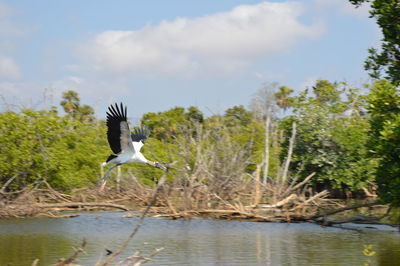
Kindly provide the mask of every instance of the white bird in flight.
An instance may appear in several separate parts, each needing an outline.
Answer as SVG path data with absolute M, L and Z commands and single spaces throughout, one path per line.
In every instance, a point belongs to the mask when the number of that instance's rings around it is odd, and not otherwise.
M 121 102 L 120 108 L 116 102 L 115 105 L 111 105 L 108 107 L 107 118 L 107 125 L 108 129 L 107 134 L 109 145 L 114 154 L 111 154 L 106 161 L 101 165 L 104 166 L 114 164 L 114 165 L 110 167 L 100 181 L 100 192 L 104 189 L 107 180 L 112 169 L 123 164 L 131 163 L 135 162 L 148 164 L 148 165 L 167 171 L 166 167 L 157 162 L 147 160 L 140 151 L 146 140 L 150 134 L 150 130 L 144 126 L 137 128 L 131 133 L 127 120 L 127 107 L 124 108 L 123 104 Z

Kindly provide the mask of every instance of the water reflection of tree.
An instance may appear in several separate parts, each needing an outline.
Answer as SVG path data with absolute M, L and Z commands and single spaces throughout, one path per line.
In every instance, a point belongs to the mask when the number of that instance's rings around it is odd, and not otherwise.
M 14 265 L 31 265 L 32 261 L 37 258 L 39 259 L 42 265 L 49 265 L 57 261 L 60 257 L 67 256 L 71 251 L 71 246 L 73 246 L 75 241 L 63 235 L 45 234 L 28 234 L 20 232 L 20 233 L 4 235 L 0 236 L 0 265 L 5 265 L 9 264 Z

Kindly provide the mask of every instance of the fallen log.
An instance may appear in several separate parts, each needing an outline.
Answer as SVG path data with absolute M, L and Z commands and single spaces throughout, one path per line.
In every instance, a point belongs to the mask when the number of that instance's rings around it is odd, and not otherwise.
M 278 208 L 283 206 L 294 201 L 296 198 L 297 200 L 297 196 L 296 194 L 292 194 L 290 195 L 284 199 L 274 204 L 260 204 L 256 207 L 263 209 L 264 208 Z
M 81 216 L 79 214 L 75 214 L 61 215 L 55 215 L 51 213 L 40 213 L 34 217 L 41 217 L 58 218 L 73 218 Z
M 326 220 L 322 221 L 323 223 L 323 225 L 327 226 L 331 225 L 347 223 L 367 223 L 365 222 L 372 223 L 377 223 L 379 219 L 379 217 L 373 217 L 360 214 L 350 217 L 341 219 L 333 220 Z
M 276 219 L 275 217 L 267 217 L 254 214 L 235 210 L 230 210 L 210 209 L 206 209 L 204 210 L 187 210 L 179 213 L 171 214 L 158 214 L 152 217 L 162 218 L 177 219 L 183 218 L 184 219 L 190 219 L 193 215 L 197 216 L 206 214 L 211 215 L 218 215 L 221 219 L 221 217 L 225 216 L 229 219 L 245 220 L 249 221 L 260 222 L 279 222 L 283 220 L 280 217 Z
M 351 205 L 353 206 L 348 206 L 327 212 L 322 214 L 316 215 L 311 219 L 315 219 L 314 220 L 319 218 L 324 217 L 331 215 L 348 210 L 357 209 L 357 208 L 366 207 L 370 207 L 382 204 L 378 201 L 374 201 L 372 202 L 359 204 Z
M 328 196 L 329 194 L 330 193 L 326 190 L 324 190 L 307 199 L 304 202 L 300 203 L 290 210 L 291 211 L 293 211 L 297 209 L 301 209 L 305 207 L 304 206 L 311 202 L 312 202 L 318 199 L 322 199 Z M 316 202 L 315 205 L 318 205 Z
M 73 202 L 69 203 L 54 203 L 44 204 L 46 203 L 38 204 L 33 205 L 40 208 L 67 208 L 82 208 L 86 207 L 99 208 L 113 208 L 120 209 L 125 211 L 129 211 L 130 210 L 126 207 L 122 205 L 109 203 L 86 203 L 76 202 Z

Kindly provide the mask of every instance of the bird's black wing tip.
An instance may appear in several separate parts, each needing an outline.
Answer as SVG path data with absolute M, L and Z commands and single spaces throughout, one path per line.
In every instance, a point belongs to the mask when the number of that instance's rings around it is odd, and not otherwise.
M 141 141 L 144 143 L 146 141 L 150 134 L 150 129 L 145 125 L 141 125 L 143 126 L 135 127 L 132 134 L 131 135 L 132 141 L 138 142 Z
M 122 118 L 126 120 L 127 118 L 127 106 L 123 106 L 125 105 L 121 102 L 118 104 L 116 101 L 114 104 L 110 104 L 108 108 L 108 112 L 106 112 L 108 118 L 109 117 L 117 117 Z

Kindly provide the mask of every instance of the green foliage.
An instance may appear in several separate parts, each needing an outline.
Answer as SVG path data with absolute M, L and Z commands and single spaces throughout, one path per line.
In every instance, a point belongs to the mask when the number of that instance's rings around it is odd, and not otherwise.
M 19 189 L 35 181 L 46 180 L 53 186 L 60 189 L 67 190 L 77 187 L 81 187 L 90 184 L 99 178 L 99 164 L 105 157 L 108 149 L 105 140 L 105 126 L 97 127 L 89 123 L 72 120 L 67 117 L 60 117 L 55 112 L 47 111 L 22 110 L 21 113 L 7 112 L 0 114 L 0 160 L 4 163 L 0 164 L 0 183 L 4 183 L 13 176 L 18 176 L 11 186 L 12 189 Z
M 293 103 L 293 98 L 289 96 L 292 92 L 293 94 L 293 89 L 290 88 L 285 86 L 280 86 L 279 89 L 279 91 L 274 94 L 274 95 L 276 99 L 276 104 L 281 108 L 284 110 L 289 109 L 287 108 L 292 107 Z
M 315 95 L 315 98 L 319 103 L 324 104 L 333 104 L 337 103 L 340 99 L 340 92 L 336 83 L 332 83 L 326 80 L 317 80 L 315 86 L 313 87 L 313 91 Z
M 81 105 L 80 103 L 80 99 L 77 92 L 70 90 L 63 93 L 62 98 L 63 99 L 60 103 L 60 104 L 63 108 L 70 118 L 75 119 L 82 121 L 92 122 L 95 120 L 94 115 L 94 111 L 92 107 L 88 105 Z
M 396 85 L 400 85 L 400 19 L 399 21 L 400 13 L 400 0 L 348 0 L 354 5 L 358 6 L 366 2 L 371 4 L 370 16 L 377 20 L 377 24 L 381 29 L 383 36 L 380 49 L 373 48 L 369 49 L 369 56 L 365 62 L 365 68 L 373 78 L 381 78 L 382 72 L 386 72 L 386 78 Z
M 381 199 L 386 202 L 400 207 L 400 96 L 397 88 L 387 81 L 382 80 L 375 83 L 370 89 L 370 93 L 368 96 L 368 110 L 371 118 L 370 123 L 371 123 L 370 140 L 369 145 L 374 157 L 379 159 L 379 165 L 377 169 L 377 174 L 378 192 Z
M 264 109 L 251 112 L 242 106 L 229 107 L 223 115 L 216 115 L 206 118 L 197 107 L 186 108 L 178 107 L 162 112 L 144 114 L 141 121 L 152 130 L 150 137 L 142 151 L 149 160 L 165 163 L 174 162 L 177 170 L 170 173 L 169 178 L 181 181 L 185 178 L 202 180 L 204 184 L 212 184 L 220 188 L 226 184 L 220 180 L 240 180 L 255 171 L 257 165 L 263 161 L 265 146 L 265 114 L 272 114 L 271 120 L 279 122 L 280 129 L 270 133 L 270 157 L 269 176 L 274 178 L 286 158 L 292 122 L 296 121 L 297 131 L 289 175 L 303 178 L 316 171 L 315 184 L 336 188 L 355 190 L 365 187 L 376 178 L 379 196 L 386 202 L 400 206 L 400 97 L 397 87 L 385 80 L 379 81 L 369 88 L 371 92 L 367 97 L 361 95 L 357 89 L 348 87 L 343 83 L 333 83 L 319 79 L 311 91 L 300 92 L 296 97 L 290 96 L 293 90 L 284 86 L 276 87 L 277 93 L 270 92 L 258 95 Z M 57 189 L 67 191 L 77 187 L 90 186 L 100 178 L 100 165 L 110 153 L 106 138 L 106 123 L 94 119 L 92 107 L 80 104 L 78 93 L 70 91 L 64 94 L 61 104 L 66 112 L 64 116 L 58 115 L 54 108 L 49 111 L 22 110 L 18 112 L 0 112 L 0 160 L 5 163 L 0 165 L 0 185 L 15 177 L 8 189 L 16 190 L 44 179 Z M 160 170 L 140 164 L 131 164 L 123 167 L 122 172 L 128 177 L 135 177 L 144 184 L 154 185 L 161 174 Z M 291 115 L 280 118 L 273 115 L 271 104 L 285 109 L 292 108 Z
M 236 126 L 245 126 L 249 125 L 252 121 L 253 117 L 253 114 L 245 109 L 242 105 L 238 106 L 235 106 L 231 108 L 229 108 L 225 111 L 224 120 L 224 124 L 231 127 Z
M 202 112 L 195 107 L 189 107 L 187 113 L 183 107 L 176 107 L 164 112 L 150 113 L 144 114 L 141 120 L 141 124 L 148 126 L 152 132 L 152 136 L 160 140 L 170 140 L 174 138 L 178 135 L 180 131 L 180 127 L 184 125 L 189 125 L 197 122 L 202 123 L 204 119 Z
M 380 49 L 373 48 L 369 49 L 370 55 L 365 62 L 365 68 L 373 78 L 380 78 L 383 71 L 388 81 L 382 80 L 375 83 L 370 90 L 368 110 L 371 117 L 370 148 L 375 158 L 380 159 L 377 171 L 378 194 L 383 201 L 395 205 L 400 206 L 400 123 L 400 98 L 397 87 L 400 83 L 400 0 L 348 0 L 357 7 L 366 2 L 371 4 L 370 15 L 377 20 L 377 24 L 381 29 L 383 36 Z
M 348 188 L 355 190 L 366 186 L 366 182 L 373 180 L 373 175 L 376 163 L 374 160 L 365 160 L 368 151 L 366 147 L 368 136 L 369 125 L 366 116 L 360 115 L 363 97 L 355 97 L 356 92 L 352 89 L 347 96 L 341 97 L 343 92 L 338 89 L 339 84 L 331 83 L 327 81 L 317 81 L 313 91 L 315 95 L 306 97 L 303 93 L 295 101 L 294 116 L 284 119 L 280 126 L 286 131 L 286 140 L 281 155 L 281 161 L 287 156 L 288 141 L 291 131 L 292 120 L 297 122 L 297 131 L 291 166 L 292 174 L 296 174 L 304 178 L 313 172 L 317 173 L 316 177 L 317 183 L 336 188 Z
M 263 149 L 265 140 L 264 133 L 264 124 L 254 118 L 254 114 L 246 109 L 242 106 L 234 106 L 234 107 L 227 109 L 223 117 L 223 125 L 226 126 L 226 130 L 230 133 L 231 140 L 235 142 L 250 150 L 249 154 L 251 157 L 251 162 L 246 169 L 247 172 L 251 172 L 255 170 L 257 163 L 261 162 L 263 154 Z
M 262 135 L 263 127 L 259 122 L 253 119 L 253 114 L 242 106 L 235 106 L 226 110 L 225 114 L 222 116 L 217 115 L 204 119 L 202 114 L 196 107 L 190 107 L 186 112 L 184 108 L 176 107 L 164 112 L 143 114 L 142 123 L 148 126 L 152 129 L 151 137 L 156 139 L 160 145 L 153 149 L 153 154 L 165 154 L 164 161 L 177 161 L 179 166 L 182 162 L 182 158 L 172 154 L 176 154 L 182 142 L 182 138 L 191 137 L 195 139 L 199 133 L 198 127 L 204 127 L 203 130 L 207 131 L 212 130 L 213 133 L 217 129 L 222 135 L 222 131 L 229 136 L 229 139 L 238 144 L 248 147 L 250 150 L 249 154 L 257 160 L 261 160 L 261 151 L 263 139 Z M 148 171 L 137 173 L 142 178 L 150 179 L 152 174 Z M 215 145 L 219 144 L 217 139 L 210 139 L 210 145 Z M 256 167 L 253 162 L 246 171 L 251 171 Z M 152 149 L 146 144 L 146 150 Z

